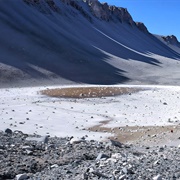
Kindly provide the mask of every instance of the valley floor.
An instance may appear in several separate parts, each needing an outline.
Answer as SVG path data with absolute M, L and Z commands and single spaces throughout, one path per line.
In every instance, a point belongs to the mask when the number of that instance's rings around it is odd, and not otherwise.
M 126 85 L 104 86 L 59 86 L 15 88 L 6 88 L 0 89 L 1 96 L 0 109 L 1 118 L 0 125 L 0 130 L 4 130 L 7 128 L 14 130 L 19 130 L 24 133 L 55 136 L 62 137 L 72 136 L 77 137 L 84 137 L 88 139 L 105 140 L 109 138 L 118 140 L 125 143 L 138 143 L 151 146 L 159 144 L 173 145 L 178 146 L 180 143 L 180 100 L 180 87 L 176 86 L 153 86 Z M 119 88 L 138 89 L 138 91 L 123 94 L 115 96 L 105 97 L 93 97 L 79 98 L 51 97 L 46 95 L 42 95 L 41 91 L 44 90 L 58 88 L 67 88 L 71 89 L 72 88 L 82 87 L 86 87 L 90 88 L 97 87 L 100 89 L 105 88 Z

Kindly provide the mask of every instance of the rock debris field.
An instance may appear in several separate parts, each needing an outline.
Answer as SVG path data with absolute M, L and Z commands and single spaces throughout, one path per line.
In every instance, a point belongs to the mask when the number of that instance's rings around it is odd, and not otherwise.
M 127 179 L 151 179 L 155 180 L 168 179 L 180 179 L 180 149 L 177 147 L 170 147 L 164 146 L 158 147 L 139 146 L 123 144 L 117 141 L 110 140 L 106 142 L 100 142 L 93 140 L 87 140 L 83 138 L 80 139 L 71 137 L 61 138 L 54 137 L 52 138 L 47 136 L 29 135 L 25 134 L 20 131 L 13 131 L 10 129 L 6 129 L 5 132 L 0 132 L 1 139 L 0 142 L 0 179 L 16 179 L 20 180 L 25 179 L 37 180 L 38 179 L 46 180 L 67 179 L 65 180 L 73 179 L 71 180 L 106 179 L 118 180 Z
M 83 88 L 75 87 L 44 87 L 20 88 L 0 89 L 1 94 L 0 111 L 1 115 L 0 128 L 0 179 L 14 179 L 21 180 L 25 179 L 44 180 L 70 180 L 111 179 L 115 180 L 124 179 L 150 179 L 154 180 L 169 179 L 180 179 L 180 103 L 179 99 L 180 95 L 180 87 L 166 86 L 135 86 L 93 87 L 88 87 L 91 91 L 84 87 Z

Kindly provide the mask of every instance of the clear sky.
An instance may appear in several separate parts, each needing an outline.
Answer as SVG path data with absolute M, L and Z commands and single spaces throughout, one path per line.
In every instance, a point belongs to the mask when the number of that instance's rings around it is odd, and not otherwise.
M 119 7 L 123 7 L 128 9 L 129 12 L 134 20 L 134 21 L 143 22 L 151 33 L 161 35 L 175 35 L 178 39 L 180 42 L 180 0 L 100 0 L 100 2 L 106 2 L 111 5 L 115 5 Z

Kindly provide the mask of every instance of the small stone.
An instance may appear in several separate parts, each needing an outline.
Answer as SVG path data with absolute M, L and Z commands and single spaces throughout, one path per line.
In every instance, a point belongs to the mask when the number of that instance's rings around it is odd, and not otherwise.
M 6 130 L 5 128 L 5 133 L 10 134 L 12 134 L 13 133 L 11 129 L 7 128 Z
M 68 170 L 67 169 L 66 173 L 69 174 L 74 173 L 72 171 Z
M 109 158 L 109 156 L 105 154 L 101 153 L 99 153 L 96 159 L 97 160 L 104 159 L 105 157 L 105 159 Z
M 16 180 L 24 180 L 28 179 L 28 178 L 27 174 L 19 174 L 17 175 L 16 176 Z
M 82 175 L 82 179 L 84 180 L 88 180 L 88 173 L 83 173 Z
M 120 153 L 115 153 L 111 155 L 111 158 L 118 159 L 120 159 L 122 157 Z
M 56 164 L 52 165 L 51 164 L 51 168 L 56 168 L 60 167 Z
M 175 176 L 178 180 L 179 177 L 180 180 L 180 171 L 176 173 L 175 172 Z
M 134 151 L 133 154 L 133 155 L 141 157 L 140 156 L 144 155 L 144 153 L 138 151 Z
M 127 174 L 128 171 L 127 168 L 124 167 L 122 170 L 123 173 L 126 174 Z
M 127 163 L 127 157 L 122 157 L 121 161 L 124 162 L 123 165 L 126 161 Z
M 47 144 L 49 139 L 49 136 L 47 134 L 45 137 L 44 135 L 41 139 L 41 141 L 45 144 Z
M 32 150 L 34 149 L 30 146 L 22 146 L 22 149 L 25 150 Z
M 115 175 L 119 173 L 121 171 L 117 170 L 114 170 L 113 173 L 113 175 Z
M 5 148 L 5 146 L 0 144 L 0 150 Z
M 155 134 L 150 137 L 154 138 L 158 135 Z
M 164 150 L 163 146 L 162 148 L 161 146 L 159 149 L 159 152 L 163 152 Z
M 160 175 L 158 175 L 154 177 L 153 176 L 153 180 L 162 180 L 162 176 Z
M 118 147 L 122 148 L 122 143 L 119 142 L 119 141 L 109 140 L 111 141 L 107 144 L 109 145 Z
M 119 178 L 119 180 L 125 180 L 126 179 L 126 175 L 121 175 Z
M 29 141 L 38 141 L 36 142 L 47 144 L 49 139 L 49 135 L 45 135 L 47 136 L 43 136 L 39 138 L 40 137 L 27 137 L 26 140 Z
M 34 152 L 30 150 L 26 150 L 27 155 L 32 155 L 33 153 Z
M 100 179 L 100 177 L 105 178 L 109 178 L 107 176 L 98 171 L 94 170 L 92 169 L 94 168 L 90 168 L 89 172 L 99 177 Z
M 105 161 L 107 162 L 110 163 L 108 162 L 115 163 L 117 162 L 117 159 L 112 158 L 109 158 Z
M 77 143 L 85 142 L 85 140 L 81 138 L 73 138 L 70 140 L 70 144 L 79 144 Z
M 55 149 L 55 145 L 54 144 L 50 144 L 46 146 L 45 149 L 46 150 Z
M 155 166 L 159 164 L 159 160 L 157 160 L 152 164 Z

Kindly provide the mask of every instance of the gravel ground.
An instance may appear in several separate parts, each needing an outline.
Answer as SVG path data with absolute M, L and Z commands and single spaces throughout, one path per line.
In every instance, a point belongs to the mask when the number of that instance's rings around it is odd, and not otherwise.
M 180 179 L 180 148 L 176 147 L 169 147 L 165 146 L 161 147 L 139 146 L 123 144 L 117 141 L 110 140 L 107 142 L 88 141 L 83 138 L 81 139 L 76 139 L 72 137 L 63 138 L 33 135 L 28 135 L 18 131 L 13 132 L 9 129 L 6 129 L 5 132 L 0 132 L 0 179 L 16 179 L 21 180 L 25 179 L 38 180 L 54 180 L 58 179 L 67 180 L 71 180 L 110 179 L 114 180 L 131 179 L 151 179 L 155 180 L 166 179 Z

